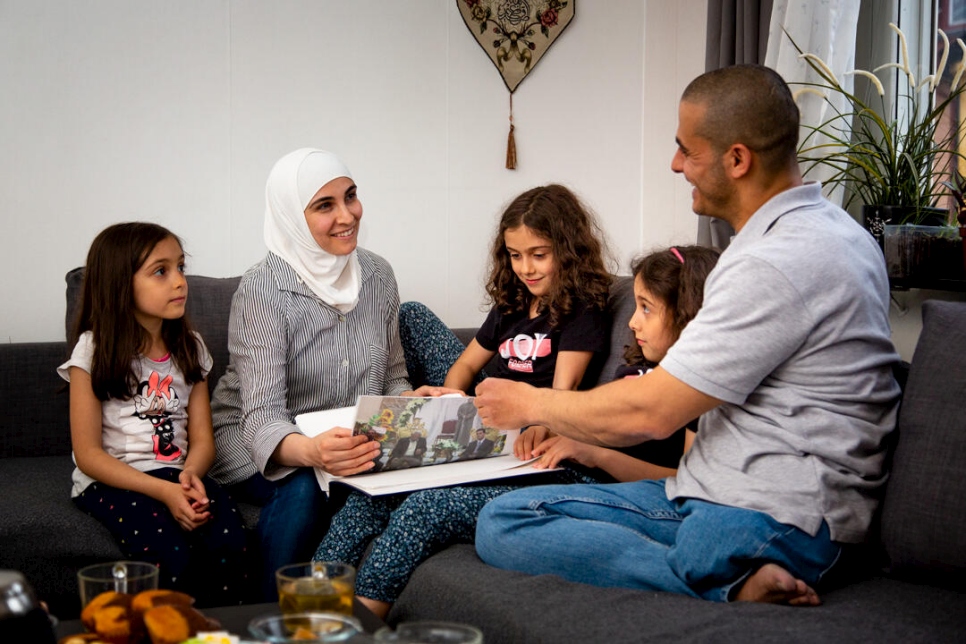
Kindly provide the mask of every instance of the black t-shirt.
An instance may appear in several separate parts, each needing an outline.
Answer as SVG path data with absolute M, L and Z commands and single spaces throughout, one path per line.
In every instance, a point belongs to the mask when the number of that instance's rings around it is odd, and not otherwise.
M 663 440 L 653 440 L 620 449 L 624 453 L 641 460 L 665 467 L 677 467 L 683 454 L 686 427 L 697 428 L 697 423 L 696 419 Z M 636 365 L 621 365 L 616 369 L 615 379 L 639 377 L 651 370 L 652 366 L 648 364 L 640 364 Z
M 545 312 L 530 320 L 526 311 L 505 315 L 493 308 L 477 333 L 476 340 L 484 349 L 498 353 L 498 369 L 491 376 L 525 382 L 537 387 L 552 387 L 557 356 L 560 351 L 589 351 L 603 357 L 609 350 L 611 325 L 606 312 L 576 302 L 573 313 L 563 317 L 553 329 L 549 323 L 549 312 Z

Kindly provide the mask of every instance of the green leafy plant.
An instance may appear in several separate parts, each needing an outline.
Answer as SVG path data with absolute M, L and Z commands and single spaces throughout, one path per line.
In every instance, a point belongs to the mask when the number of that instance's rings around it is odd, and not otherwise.
M 951 181 L 942 181 L 943 185 L 947 188 L 950 195 L 954 200 L 956 205 L 956 216 L 959 226 L 966 227 L 966 180 L 958 173 L 954 173 Z
M 947 96 L 941 99 L 935 95 L 948 59 L 949 39 L 941 29 L 937 31 L 945 46 L 935 73 L 925 76 L 918 85 L 910 67 L 906 37 L 896 25 L 889 24 L 900 40 L 902 62 L 881 65 L 872 71 L 855 70 L 847 74 L 868 78 L 870 99 L 865 99 L 843 87 L 833 72 L 821 58 L 802 51 L 792 39 L 792 44 L 820 80 L 800 83 L 801 88 L 796 91 L 796 101 L 806 94 L 816 94 L 824 100 L 830 115 L 816 125 L 802 124 L 807 133 L 799 146 L 799 162 L 806 177 L 817 168 L 831 169 L 831 175 L 823 181 L 826 189 L 844 185 L 846 209 L 856 200 L 865 205 L 884 205 L 906 207 L 912 213 L 906 221 L 892 223 L 919 223 L 924 209 L 938 206 L 960 158 L 958 144 L 964 129 L 962 123 L 956 122 L 949 127 L 944 124 L 944 114 L 966 88 L 962 82 L 962 69 L 956 73 Z M 898 92 L 895 104 L 890 103 L 877 72 L 897 68 L 908 90 Z M 845 108 L 839 108 L 831 98 L 836 94 L 844 99 Z M 958 38 L 957 43 L 966 56 L 966 44 Z

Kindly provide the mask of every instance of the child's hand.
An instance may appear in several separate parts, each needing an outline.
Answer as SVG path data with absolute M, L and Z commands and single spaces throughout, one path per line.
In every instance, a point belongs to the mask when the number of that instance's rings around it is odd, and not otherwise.
M 444 395 L 457 395 L 466 396 L 465 392 L 461 390 L 448 387 L 424 385 L 411 392 L 403 392 L 404 396 L 408 395 L 418 397 L 436 397 Z
M 569 460 L 588 467 L 598 467 L 596 455 L 597 456 L 603 448 L 586 444 L 569 438 L 558 436 L 554 436 L 539 444 L 533 451 L 533 455 L 542 457 L 533 466 L 539 469 L 548 469 L 557 467 L 562 460 Z
M 315 467 L 321 467 L 331 474 L 341 476 L 345 476 L 370 470 L 374 465 L 374 460 L 381 454 L 381 448 L 379 442 L 362 435 L 353 436 L 352 430 L 345 428 L 335 428 L 311 438 L 315 453 L 310 456 Z
M 210 511 L 198 512 L 192 506 L 192 499 L 186 494 L 180 484 L 172 483 L 166 486 L 163 501 L 177 523 L 186 531 L 191 531 L 207 522 L 210 517 Z
M 190 469 L 184 469 L 179 476 L 179 479 L 183 492 L 194 510 L 199 513 L 208 511 L 210 504 L 201 478 Z
M 538 455 L 532 451 L 535 447 L 541 444 L 553 434 L 546 427 L 533 425 L 520 433 L 514 443 L 514 455 L 520 460 L 528 460 Z

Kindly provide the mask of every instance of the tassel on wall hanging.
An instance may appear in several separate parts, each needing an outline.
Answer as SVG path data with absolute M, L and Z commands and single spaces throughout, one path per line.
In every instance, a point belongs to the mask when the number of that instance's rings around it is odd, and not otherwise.
M 516 169 L 516 149 L 513 116 L 513 94 L 517 87 L 537 63 L 574 17 L 576 0 L 456 0 L 461 16 L 472 34 L 499 71 L 509 91 L 509 131 L 507 144 L 506 169 Z

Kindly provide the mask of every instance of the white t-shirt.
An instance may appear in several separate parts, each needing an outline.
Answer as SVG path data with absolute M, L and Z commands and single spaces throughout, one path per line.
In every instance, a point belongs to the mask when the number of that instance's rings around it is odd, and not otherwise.
M 187 453 L 187 406 L 193 386 L 185 382 L 184 376 L 171 358 L 158 362 L 139 355 L 133 366 L 139 382 L 137 390 L 129 400 L 112 399 L 102 402 L 102 447 L 108 454 L 142 472 L 165 467 L 183 468 Z M 90 373 L 94 346 L 91 332 L 85 332 L 80 338 L 69 360 L 58 368 L 58 375 L 70 382 L 70 367 L 77 367 Z M 76 497 L 94 480 L 75 467 L 72 477 L 73 484 L 71 496 Z M 212 365 L 212 359 L 200 335 L 194 334 L 198 344 L 203 374 L 207 375 Z

